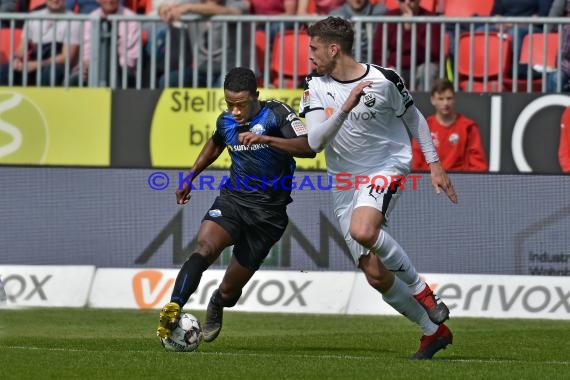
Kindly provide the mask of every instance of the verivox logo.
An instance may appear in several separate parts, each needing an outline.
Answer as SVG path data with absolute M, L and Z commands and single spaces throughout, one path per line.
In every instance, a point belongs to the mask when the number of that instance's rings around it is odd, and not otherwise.
M 0 92 L 0 163 L 31 163 L 29 164 L 43 163 L 46 159 L 49 141 L 49 138 L 46 119 L 40 108 L 33 102 L 20 93 L 12 92 Z
M 140 309 L 149 309 L 154 307 L 160 302 L 167 292 L 171 291 L 172 287 L 174 283 L 174 279 L 165 277 L 161 271 L 148 270 L 146 271 L 137 272 L 133 277 L 132 282 L 132 287 L 136 303 Z

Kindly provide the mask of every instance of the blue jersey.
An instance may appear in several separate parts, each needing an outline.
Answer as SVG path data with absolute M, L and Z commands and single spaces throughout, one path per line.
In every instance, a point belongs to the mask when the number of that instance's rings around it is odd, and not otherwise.
M 287 105 L 279 101 L 272 100 L 265 102 L 261 102 L 261 109 L 248 123 L 239 125 L 233 118 L 229 112 L 222 113 L 218 118 L 215 131 L 212 138 L 216 144 L 227 147 L 231 160 L 230 174 L 228 179 L 221 189 L 221 195 L 232 197 L 238 203 L 246 206 L 263 207 L 283 207 L 292 202 L 291 195 L 293 176 L 296 164 L 292 156 L 284 152 L 264 144 L 242 145 L 239 141 L 239 133 L 249 131 L 255 134 L 273 136 L 283 138 L 295 138 L 301 136 L 307 136 L 307 131 L 304 125 L 292 109 Z

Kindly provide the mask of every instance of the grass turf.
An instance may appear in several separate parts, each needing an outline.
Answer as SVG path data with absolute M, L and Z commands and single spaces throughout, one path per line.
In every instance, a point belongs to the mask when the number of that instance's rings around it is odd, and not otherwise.
M 202 344 L 196 353 L 169 353 L 162 348 L 155 335 L 158 311 L 109 310 L 97 309 L 29 309 L 24 310 L 0 310 L 0 379 L 66 379 L 77 378 L 100 379 L 361 379 L 550 379 L 570 379 L 570 321 L 455 318 L 447 323 L 454 333 L 454 344 L 438 354 L 432 361 L 412 361 L 407 358 L 418 348 L 420 332 L 403 317 L 281 314 L 264 314 L 225 312 L 224 327 L 216 342 Z M 194 314 L 202 321 L 204 313 L 199 311 Z

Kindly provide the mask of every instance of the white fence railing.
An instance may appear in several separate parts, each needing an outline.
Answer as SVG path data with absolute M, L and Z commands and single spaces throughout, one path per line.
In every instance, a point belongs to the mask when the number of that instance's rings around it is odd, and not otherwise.
M 104 20 L 82 15 L 62 16 L 1 13 L 2 30 L 0 41 L 0 85 L 108 87 L 113 88 L 216 87 L 229 69 L 235 66 L 246 66 L 258 72 L 260 85 L 264 87 L 295 88 L 302 85 L 302 79 L 311 69 L 306 26 L 322 18 L 318 16 L 216 16 L 206 19 L 196 16 L 184 16 L 181 22 L 169 26 L 155 16 L 110 17 Z M 403 76 L 411 90 L 428 91 L 434 77 L 448 77 L 453 81 L 457 90 L 492 92 L 562 92 L 566 84 L 560 69 L 567 58 L 563 50 L 563 37 L 568 18 L 499 18 L 495 17 L 453 18 L 440 16 L 428 17 L 379 17 L 354 17 L 355 36 L 354 55 L 360 60 L 396 69 Z M 42 45 L 34 31 L 43 30 Z M 553 85 L 547 86 L 549 79 Z

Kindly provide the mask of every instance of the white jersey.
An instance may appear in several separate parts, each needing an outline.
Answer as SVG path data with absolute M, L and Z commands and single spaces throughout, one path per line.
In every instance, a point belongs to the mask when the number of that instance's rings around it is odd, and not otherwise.
M 338 81 L 328 75 L 311 75 L 307 77 L 302 100 L 300 106 L 300 115 L 304 117 L 306 113 L 315 110 L 324 110 L 328 116 L 340 109 L 354 86 L 363 81 L 373 81 L 372 86 L 364 90 L 365 94 L 358 105 L 351 111 L 336 135 L 330 140 L 325 148 L 327 169 L 331 176 L 344 171 L 353 174 L 370 174 L 386 169 L 408 175 L 412 158 L 411 142 L 406 127 L 400 118 L 413 103 L 413 99 L 398 74 L 392 70 L 369 64 L 363 64 L 367 72 L 360 78 L 347 82 Z

